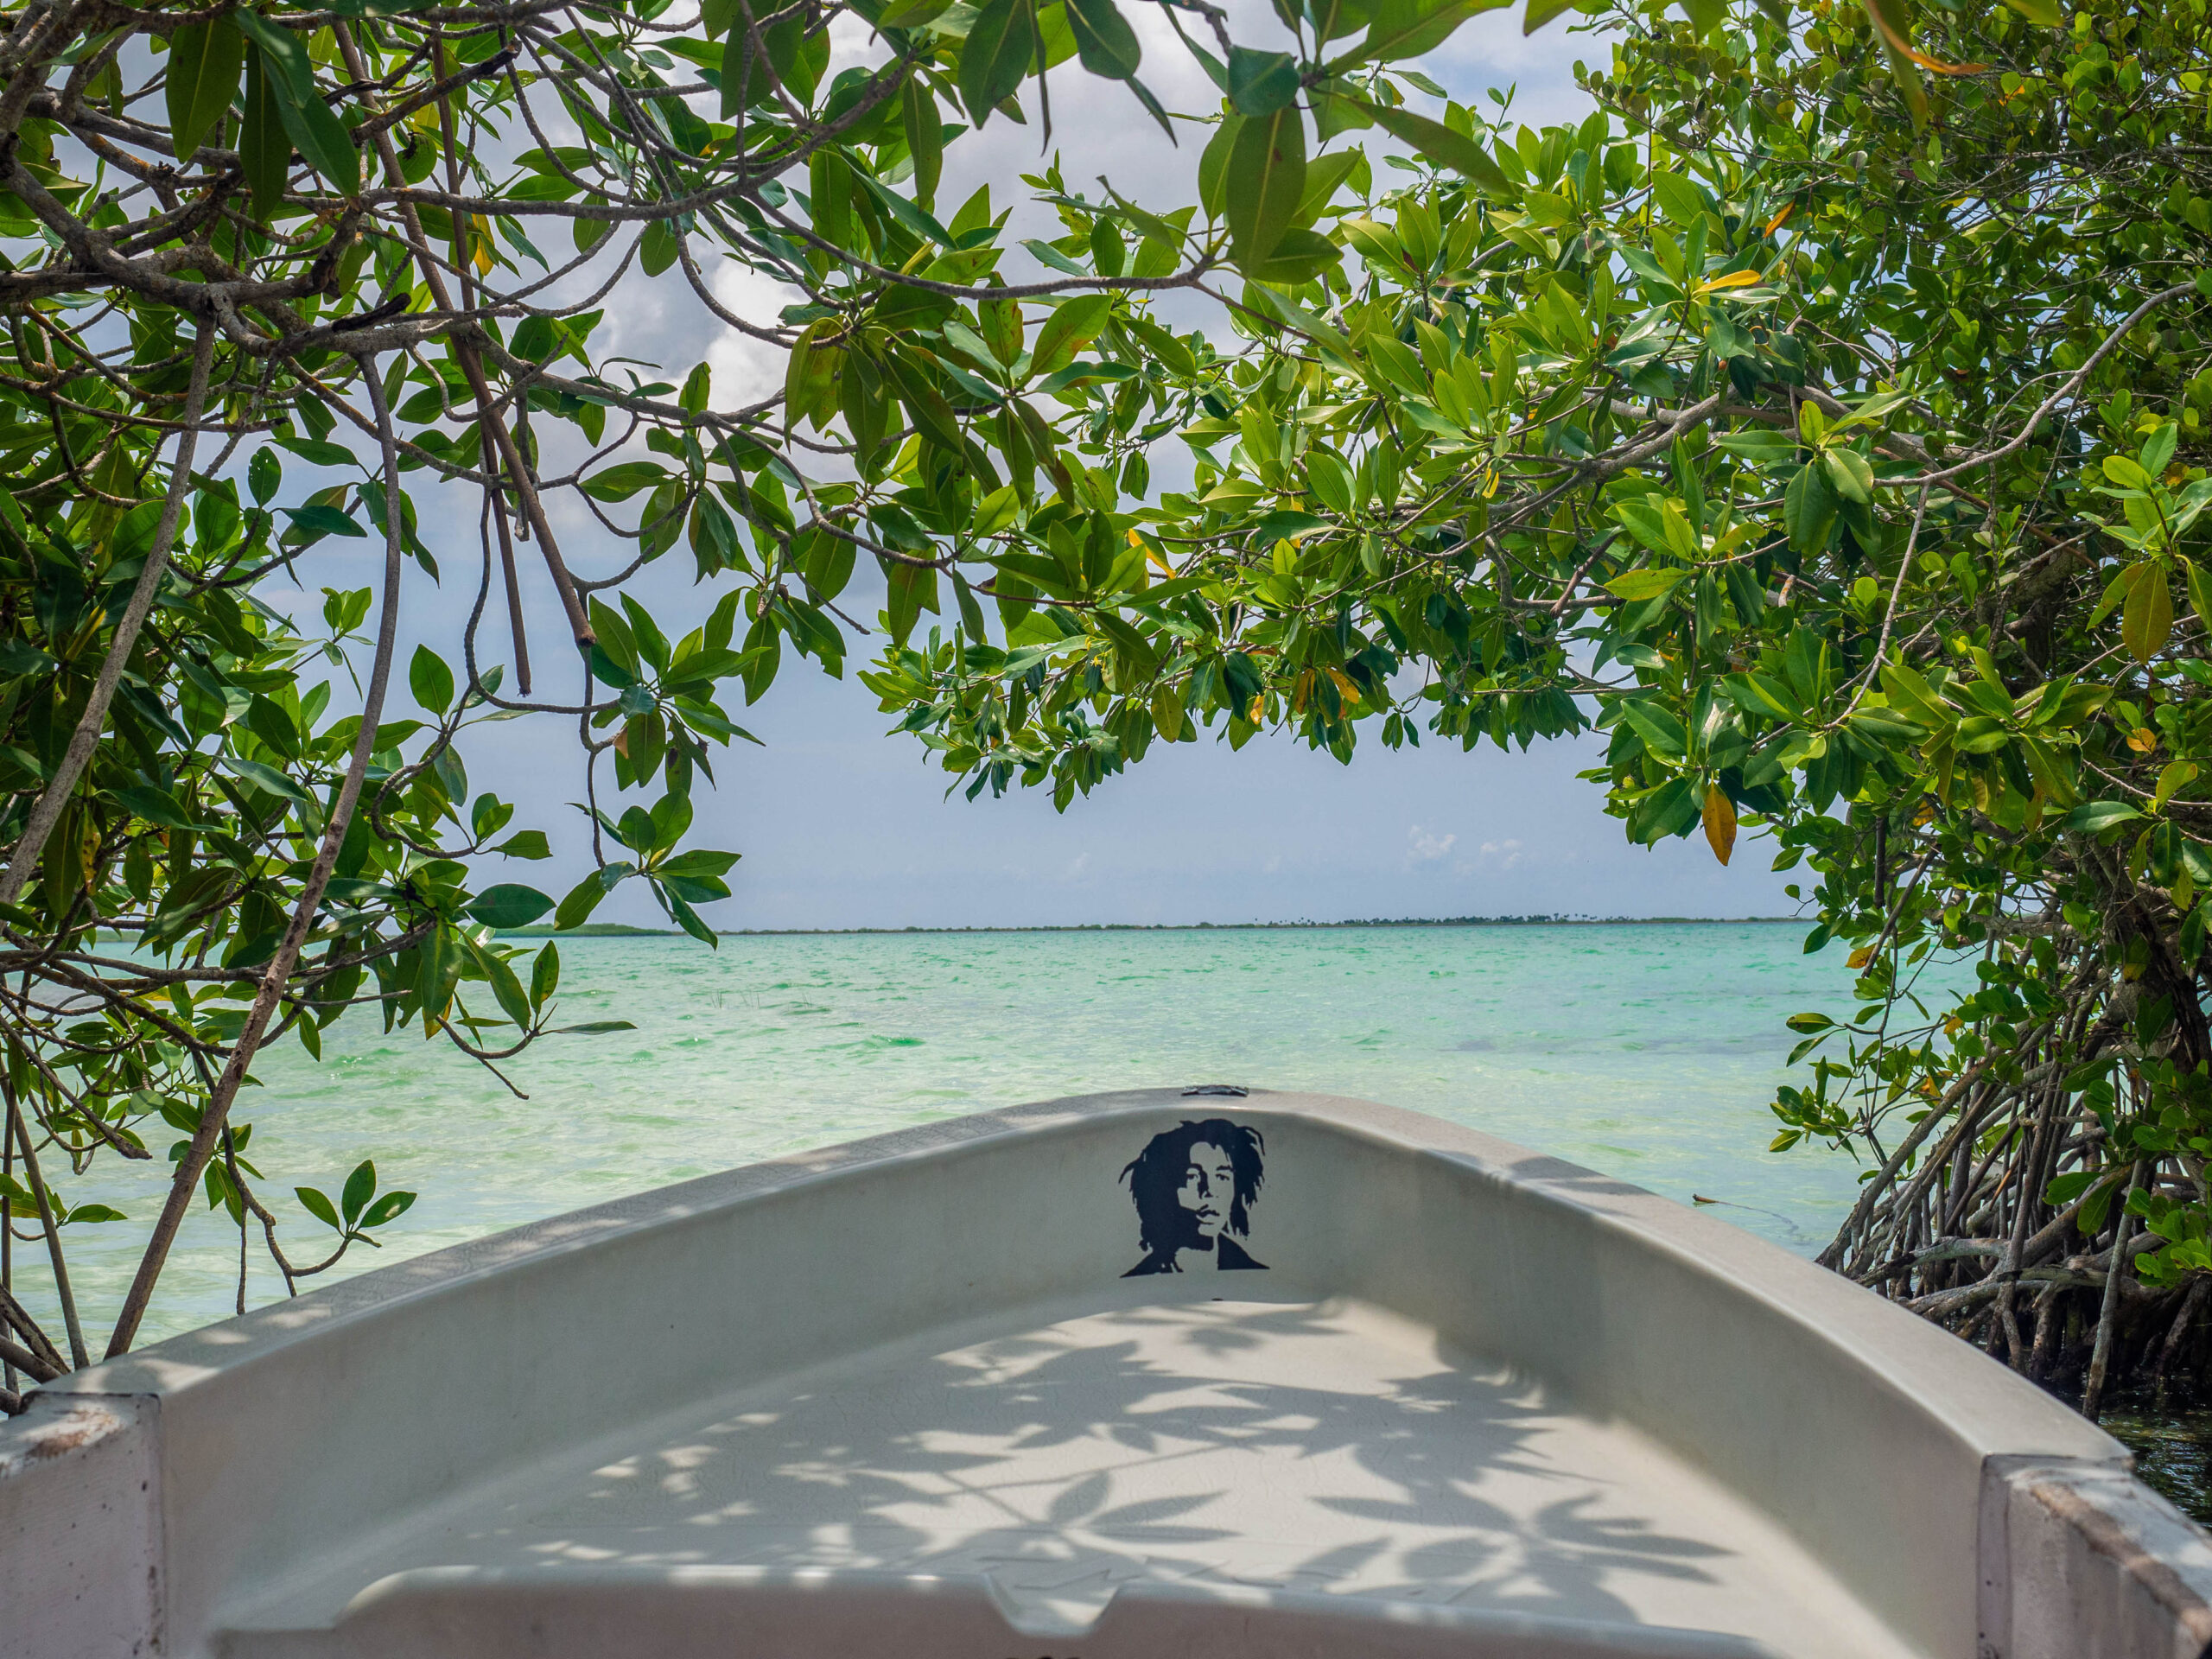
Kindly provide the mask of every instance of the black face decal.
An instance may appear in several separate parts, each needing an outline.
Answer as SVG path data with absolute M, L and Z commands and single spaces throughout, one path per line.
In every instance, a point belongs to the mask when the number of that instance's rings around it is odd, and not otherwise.
M 1221 1118 L 1191 1120 L 1154 1136 L 1122 1172 L 1137 1212 L 1142 1260 L 1122 1276 L 1206 1270 L 1264 1269 L 1236 1240 L 1247 1236 L 1262 1181 L 1264 1145 L 1259 1131 Z

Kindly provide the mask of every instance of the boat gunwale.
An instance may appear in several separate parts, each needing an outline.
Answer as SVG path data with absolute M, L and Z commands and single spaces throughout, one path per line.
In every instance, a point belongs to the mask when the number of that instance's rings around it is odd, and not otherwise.
M 2133 1456 L 2118 1441 L 2005 1367 L 1891 1302 L 1745 1230 L 1623 1179 L 1432 1115 L 1351 1096 L 1253 1088 L 1237 1109 L 1294 1116 L 1384 1149 L 1443 1161 L 1598 1224 L 1607 1232 L 1710 1279 L 1814 1338 L 1908 1408 L 1924 1414 L 1980 1456 L 2025 1456 L 2133 1468 Z M 728 1211 L 865 1175 L 890 1176 L 918 1164 L 982 1156 L 1006 1140 L 1094 1126 L 1107 1117 L 1203 1106 L 1173 1087 L 1065 1096 L 936 1120 L 689 1178 L 467 1240 L 183 1333 L 42 1385 L 51 1393 L 171 1396 L 208 1385 L 300 1346 L 425 1302 L 463 1294 L 496 1275 L 543 1270 L 575 1254 L 665 1230 L 707 1224 Z

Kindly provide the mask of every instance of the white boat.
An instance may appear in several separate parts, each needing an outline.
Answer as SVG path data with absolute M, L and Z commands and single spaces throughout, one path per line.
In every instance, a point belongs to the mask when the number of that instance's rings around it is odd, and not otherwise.
M 0 1653 L 28 1658 L 412 1659 L 1976 1659 L 2197 1658 L 2212 1636 L 2212 1553 L 2201 1533 L 2131 1478 L 2122 1447 L 1999 1363 L 1841 1279 L 1729 1226 L 1627 1185 L 1427 1116 L 1332 1097 L 1165 1090 L 1085 1097 L 953 1120 L 663 1188 L 388 1268 L 62 1379 L 0 1432 Z

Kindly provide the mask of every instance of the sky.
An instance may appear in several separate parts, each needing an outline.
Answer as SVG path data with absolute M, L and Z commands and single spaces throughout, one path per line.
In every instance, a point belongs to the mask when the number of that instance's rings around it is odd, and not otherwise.
M 1780 915 L 1794 911 L 1758 841 L 1746 836 L 1725 869 L 1700 839 L 1637 849 L 1604 812 L 1600 787 L 1574 776 L 1599 761 L 1590 741 L 1467 753 L 1440 741 L 1395 753 L 1367 742 L 1347 767 L 1286 737 L 1259 737 L 1236 753 L 1205 731 L 1196 744 L 1156 745 L 1145 760 L 1057 815 L 1041 791 L 964 802 L 912 739 L 886 735 L 889 720 L 852 675 L 835 683 L 787 652 L 781 677 L 758 705 L 729 711 L 763 741 L 716 753 L 717 787 L 696 789 L 691 844 L 741 852 L 731 898 L 704 912 L 717 928 L 933 927 L 1278 922 L 1566 913 L 1603 917 Z M 478 728 L 464 741 L 473 785 L 517 804 L 516 824 L 545 828 L 556 855 L 537 864 L 490 861 L 480 880 L 521 880 L 558 896 L 590 868 L 574 725 L 537 717 Z M 1133 200 L 1173 204 L 1192 200 L 1197 143 L 1173 148 L 1123 90 L 1069 67 L 1054 73 L 1054 146 L 1070 185 L 1088 188 L 1102 172 Z M 702 357 L 713 368 L 715 405 L 728 408 L 781 385 L 780 354 L 721 326 L 673 274 L 626 282 L 609 304 L 606 351 L 660 364 L 675 380 Z M 1516 7 L 1473 20 L 1421 67 L 1464 102 L 1491 86 L 1515 88 L 1512 114 L 1537 126 L 1586 113 L 1572 68 L 1606 48 L 1560 20 L 1524 39 Z M 402 629 L 454 660 L 478 560 L 474 504 L 461 522 L 422 514 L 446 575 L 437 588 L 411 573 Z M 1020 200 L 1020 173 L 1039 170 L 1038 129 L 996 121 L 950 147 L 938 202 L 947 213 L 982 182 L 1001 206 Z M 1153 7 L 1136 7 L 1147 83 L 1171 111 L 1212 108 L 1216 96 Z M 540 695 L 575 690 L 561 614 L 531 549 L 518 548 Z M 702 619 L 720 593 L 691 586 L 689 554 L 680 547 L 644 575 L 634 588 L 664 620 Z M 573 567 L 592 573 L 626 560 L 627 551 L 565 504 L 554 520 Z M 300 599 L 319 604 L 316 586 L 367 586 L 376 571 L 367 548 L 324 543 Z M 734 266 L 715 280 L 718 299 L 744 315 L 770 318 L 788 296 Z M 651 898 L 634 883 L 611 896 L 594 919 L 666 925 Z M 1250 0 L 1232 7 L 1236 36 L 1264 43 L 1274 25 Z M 881 604 L 858 577 L 840 607 L 871 618 Z M 496 594 L 481 635 L 488 652 L 505 631 Z M 841 43 L 832 67 L 866 51 L 857 40 Z M 870 642 L 855 642 L 849 663 L 864 665 Z M 1058 229 L 1035 217 L 1017 235 Z

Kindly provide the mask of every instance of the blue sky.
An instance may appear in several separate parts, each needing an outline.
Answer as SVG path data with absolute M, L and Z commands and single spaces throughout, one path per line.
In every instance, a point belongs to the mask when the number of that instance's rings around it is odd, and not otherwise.
M 734 749 L 718 760 L 719 789 L 697 791 L 693 842 L 741 852 L 731 899 L 708 912 L 721 928 L 874 927 L 1278 921 L 1483 914 L 1772 916 L 1793 908 L 1756 840 L 1740 842 L 1733 868 L 1720 868 L 1700 839 L 1649 850 L 1627 845 L 1594 786 L 1573 776 L 1597 759 L 1589 742 L 1544 745 L 1526 754 L 1432 746 L 1394 753 L 1368 744 L 1349 768 L 1283 738 L 1260 738 L 1236 754 L 1214 741 L 1155 748 L 1144 763 L 1057 816 L 1041 792 L 970 803 L 943 798 L 945 779 L 910 740 L 884 735 L 887 721 L 854 678 L 835 683 L 787 657 L 784 678 L 741 719 L 766 746 Z M 494 789 L 552 837 L 554 861 L 485 872 L 562 893 L 589 867 L 573 724 L 544 717 L 481 727 L 465 743 L 474 789 Z M 1071 185 L 1103 173 L 1137 200 L 1187 201 L 1197 145 L 1173 149 L 1121 90 L 1069 67 L 1054 77 L 1055 145 Z M 1558 22 L 1524 40 L 1515 9 L 1475 20 L 1423 67 L 1466 102 L 1491 85 L 1516 85 L 1515 114 L 1537 125 L 1583 113 L 1571 66 L 1606 48 Z M 727 407 L 783 378 L 780 361 L 721 327 L 674 278 L 626 283 L 609 308 L 610 349 L 682 372 L 703 356 L 714 367 L 716 404 Z M 456 659 L 460 623 L 474 593 L 475 512 L 441 522 L 434 489 L 417 489 L 417 506 L 447 573 L 441 589 L 412 573 L 405 631 Z M 1038 168 L 1037 130 L 996 123 L 950 150 L 939 201 L 955 205 L 981 181 L 1003 203 L 1021 194 L 1017 175 Z M 573 694 L 575 670 L 541 566 L 520 548 L 541 693 Z M 1149 8 L 1141 8 L 1147 82 L 1171 110 L 1211 107 L 1214 95 Z M 719 594 L 692 587 L 681 549 L 647 573 L 638 589 L 664 621 L 693 626 Z M 573 565 L 594 572 L 627 556 L 573 511 L 556 521 Z M 365 548 L 324 545 L 308 587 L 365 585 L 373 575 Z M 734 270 L 718 286 L 724 302 L 766 316 L 783 301 L 766 285 Z M 597 919 L 665 925 L 647 895 L 623 890 Z M 505 632 L 496 594 L 482 636 L 487 652 Z M 846 609 L 871 618 L 879 605 L 856 582 Z M 1273 26 L 1255 20 L 1237 33 L 1263 41 Z

